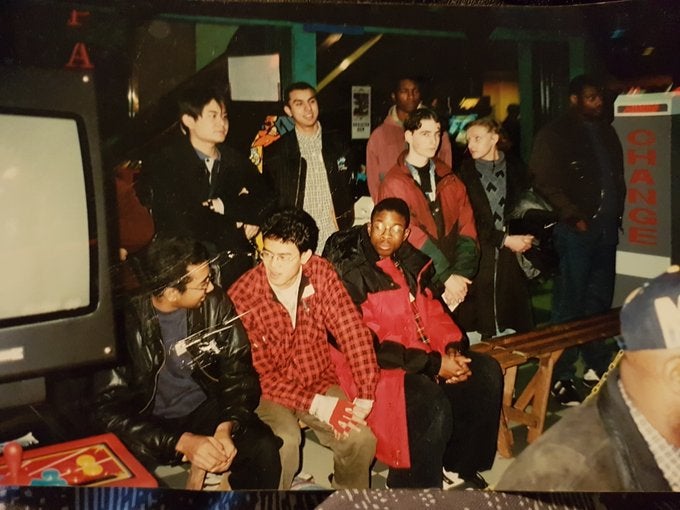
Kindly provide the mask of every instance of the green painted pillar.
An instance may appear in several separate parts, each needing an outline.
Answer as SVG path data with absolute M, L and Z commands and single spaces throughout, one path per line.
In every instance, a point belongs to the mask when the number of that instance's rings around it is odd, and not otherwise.
M 196 23 L 195 27 L 196 61 L 196 71 L 200 70 L 225 52 L 231 39 L 238 29 L 238 27 L 229 25 L 213 24 Z
M 300 81 L 305 81 L 316 87 L 317 81 L 316 56 L 316 34 L 313 32 L 307 32 L 303 30 L 303 25 L 299 24 L 294 24 L 291 30 L 291 77 L 293 82 Z
M 532 76 L 533 71 L 532 67 L 532 43 L 529 41 L 519 41 L 518 46 L 518 80 L 520 103 L 520 126 L 522 135 L 521 140 L 521 155 L 524 161 L 528 161 L 533 140 L 534 134 L 534 99 L 533 92 L 534 90 Z

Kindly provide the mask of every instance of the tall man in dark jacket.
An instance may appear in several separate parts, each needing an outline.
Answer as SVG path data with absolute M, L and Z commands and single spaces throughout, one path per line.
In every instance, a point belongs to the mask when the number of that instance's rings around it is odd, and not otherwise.
M 602 89 L 597 80 L 587 76 L 578 76 L 571 81 L 569 88 L 570 109 L 567 113 L 546 126 L 537 134 L 529 165 L 535 179 L 535 187 L 550 203 L 559 215 L 559 222 L 554 231 L 554 244 L 560 258 L 558 275 L 555 280 L 552 310 L 552 322 L 559 323 L 604 312 L 611 307 L 614 286 L 616 249 L 623 211 L 625 194 L 622 148 L 615 131 L 603 118 Z M 554 395 L 563 405 L 576 405 L 580 399 L 573 386 L 577 347 L 564 352 L 555 369 Z M 587 365 L 589 378 L 594 381 L 607 369 L 613 350 L 601 342 L 592 342 L 579 348 Z
M 187 460 L 195 467 L 214 473 L 230 472 L 229 484 L 236 489 L 272 489 L 278 486 L 281 468 L 278 449 L 282 441 L 254 414 L 261 392 L 257 375 L 252 364 L 250 345 L 240 320 L 224 292 L 214 285 L 206 251 L 201 244 L 186 238 L 160 238 L 151 243 L 145 259 L 150 293 L 133 299 L 125 313 L 125 336 L 127 351 L 124 365 L 99 374 L 96 384 L 94 418 L 100 428 L 117 434 L 139 460 L 150 466 Z
M 278 195 L 279 207 L 296 207 L 304 210 L 313 217 L 319 228 L 317 253 L 321 253 L 326 240 L 334 231 L 351 227 L 354 220 L 353 197 L 354 170 L 350 148 L 336 131 L 323 131 L 318 119 L 319 109 L 316 90 L 309 83 L 297 82 L 288 86 L 284 93 L 284 112 L 294 120 L 295 129 L 284 135 L 276 142 L 265 149 L 263 160 L 263 173 Z
M 200 241 L 208 247 L 210 255 L 223 254 L 219 281 L 225 289 L 239 276 L 253 265 L 254 251 L 250 241 L 258 232 L 258 227 L 274 204 L 274 196 L 253 164 L 243 155 L 224 144 L 229 125 L 226 107 L 226 98 L 218 91 L 208 88 L 193 88 L 185 91 L 179 101 L 179 128 L 161 149 L 144 160 L 141 177 L 143 192 L 148 195 L 157 232 L 166 235 L 189 236 Z

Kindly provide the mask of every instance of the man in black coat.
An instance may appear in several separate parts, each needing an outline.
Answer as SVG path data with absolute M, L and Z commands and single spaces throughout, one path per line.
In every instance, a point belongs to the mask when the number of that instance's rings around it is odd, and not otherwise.
M 559 323 L 605 312 L 611 307 L 615 276 L 616 247 L 623 213 L 625 194 L 622 147 L 615 131 L 603 117 L 603 103 L 602 88 L 597 80 L 588 76 L 578 76 L 571 81 L 569 88 L 570 109 L 566 114 L 544 127 L 536 137 L 529 164 L 536 190 L 553 206 L 559 217 L 559 221 L 554 230 L 554 244 L 559 256 L 559 272 L 555 279 L 552 309 L 552 322 Z M 577 405 L 580 399 L 573 386 L 575 371 L 574 363 L 580 349 L 588 370 L 587 374 L 595 383 L 608 366 L 614 350 L 601 342 L 592 343 L 565 351 L 555 368 L 553 395 L 564 405 Z
M 125 360 L 123 365 L 96 374 L 94 420 L 99 429 L 116 434 L 140 461 L 150 467 L 187 460 L 195 467 L 213 473 L 231 472 L 229 482 L 233 489 L 273 489 L 278 487 L 281 467 L 278 450 L 282 441 L 253 413 L 259 402 L 261 391 L 257 375 L 253 367 L 249 341 L 231 302 L 220 288 L 213 285 L 206 249 L 199 243 L 187 238 L 159 238 L 151 243 L 145 258 L 146 283 L 150 292 L 132 300 L 125 313 Z
M 285 102 L 284 110 L 294 121 L 295 129 L 285 134 L 277 141 L 266 148 L 263 157 L 263 173 L 278 196 L 279 207 L 300 207 L 313 217 L 319 228 L 319 239 L 316 252 L 320 254 L 328 237 L 337 230 L 351 227 L 354 220 L 353 186 L 355 177 L 352 154 L 349 145 L 334 131 L 324 131 L 318 119 L 319 109 L 316 90 L 308 83 L 298 82 L 289 85 L 284 93 Z
M 185 91 L 179 102 L 179 128 L 161 149 L 144 160 L 141 178 L 143 187 L 147 187 L 157 234 L 189 236 L 205 244 L 211 256 L 221 255 L 220 283 L 225 289 L 253 264 L 254 249 L 250 241 L 257 234 L 260 224 L 274 205 L 274 196 L 263 178 L 246 156 L 223 144 L 229 128 L 225 98 L 220 92 L 207 88 L 193 88 Z

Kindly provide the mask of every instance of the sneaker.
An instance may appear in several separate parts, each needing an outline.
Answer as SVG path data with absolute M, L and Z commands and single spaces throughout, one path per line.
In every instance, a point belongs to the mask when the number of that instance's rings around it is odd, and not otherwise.
M 556 381 L 551 389 L 551 393 L 560 404 L 564 406 L 577 406 L 581 403 L 582 399 L 574 387 L 572 380 L 565 379 Z
M 585 386 L 591 388 L 597 385 L 600 381 L 601 377 L 595 370 L 591 368 L 586 371 L 583 376 L 583 382 Z
M 471 474 L 460 474 L 461 478 L 465 481 L 464 488 L 468 489 L 483 490 L 487 488 L 489 484 L 488 483 L 479 472 L 475 472 Z
M 443 469 L 442 478 L 442 490 L 450 490 L 454 488 L 459 487 L 466 482 L 455 472 L 448 471 L 445 469 Z

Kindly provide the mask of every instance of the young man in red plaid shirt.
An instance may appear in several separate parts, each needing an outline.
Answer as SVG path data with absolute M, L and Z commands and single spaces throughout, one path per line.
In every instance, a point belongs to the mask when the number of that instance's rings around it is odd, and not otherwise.
M 314 254 L 318 238 L 318 228 L 310 215 L 300 209 L 286 209 L 272 215 L 263 226 L 262 263 L 246 273 L 230 288 L 229 293 L 241 317 L 251 343 L 253 363 L 260 378 L 262 397 L 256 412 L 284 442 L 280 450 L 282 466 L 281 489 L 289 489 L 300 464 L 300 420 L 314 430 L 321 443 L 332 449 L 334 456 L 333 487 L 338 488 L 369 488 L 369 467 L 375 455 L 376 439 L 364 421 L 372 408 L 378 376 L 378 368 L 373 347 L 372 337 L 331 264 Z M 352 376 L 350 395 L 341 390 L 335 367 L 335 362 L 348 363 Z M 329 335 L 336 347 L 330 344 Z

